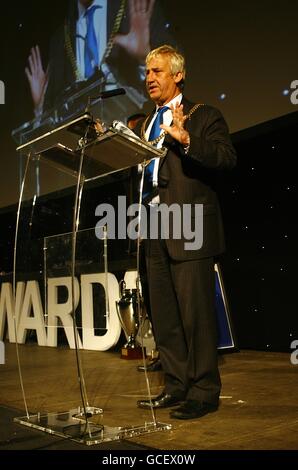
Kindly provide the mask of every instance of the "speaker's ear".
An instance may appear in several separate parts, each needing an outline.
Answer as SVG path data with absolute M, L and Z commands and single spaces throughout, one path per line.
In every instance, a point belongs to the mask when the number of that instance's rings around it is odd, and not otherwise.
M 182 81 L 183 81 L 183 76 L 182 72 L 177 72 L 174 76 L 174 80 L 176 84 L 177 84 Z

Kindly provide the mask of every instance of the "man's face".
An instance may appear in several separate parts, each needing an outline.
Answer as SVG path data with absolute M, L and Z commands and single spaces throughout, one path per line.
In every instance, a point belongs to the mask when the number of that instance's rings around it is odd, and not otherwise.
M 146 68 L 146 85 L 149 96 L 158 106 L 162 106 L 170 101 L 181 92 L 177 84 L 181 81 L 182 77 L 181 71 L 174 75 L 171 72 L 169 56 L 165 55 L 157 55 L 148 62 Z

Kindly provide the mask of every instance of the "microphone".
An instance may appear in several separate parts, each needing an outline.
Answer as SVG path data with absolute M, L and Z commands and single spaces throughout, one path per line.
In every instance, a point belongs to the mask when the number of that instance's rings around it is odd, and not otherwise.
M 126 94 L 126 92 L 124 88 L 117 88 L 117 89 L 105 91 L 101 92 L 100 94 L 96 96 L 91 98 L 91 100 L 95 100 L 100 98 L 103 99 L 109 98 L 115 96 Z
M 121 121 L 117 120 L 114 120 L 112 124 L 112 128 L 116 129 L 117 131 L 132 137 L 139 139 L 139 137 L 129 128 Z

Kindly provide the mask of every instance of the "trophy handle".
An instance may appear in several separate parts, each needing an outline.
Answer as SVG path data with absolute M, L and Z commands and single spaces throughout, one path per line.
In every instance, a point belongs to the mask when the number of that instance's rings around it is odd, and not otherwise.
M 124 280 L 120 280 L 119 285 L 119 289 L 120 299 L 123 295 L 126 287 L 126 282 Z

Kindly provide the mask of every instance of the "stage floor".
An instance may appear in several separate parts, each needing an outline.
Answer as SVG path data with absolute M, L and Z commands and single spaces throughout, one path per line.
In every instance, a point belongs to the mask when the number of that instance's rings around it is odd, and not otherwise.
M 220 354 L 220 367 L 223 386 L 219 410 L 200 419 L 183 421 L 170 419 L 168 409 L 156 411 L 156 421 L 172 424 L 172 430 L 159 432 L 129 439 L 130 445 L 118 442 L 115 448 L 120 449 L 148 448 L 168 450 L 248 450 L 271 449 L 298 450 L 298 365 L 291 365 L 290 354 L 253 351 L 242 351 L 229 354 Z M 90 405 L 99 407 L 104 409 L 103 421 L 108 426 L 142 425 L 152 420 L 151 413 L 136 407 L 136 401 L 146 395 L 146 386 L 144 373 L 138 372 L 136 367 L 141 361 L 120 359 L 119 350 L 105 352 L 81 351 L 87 391 Z M 81 405 L 74 351 L 64 347 L 55 348 L 41 347 L 30 343 L 19 347 L 23 372 L 24 386 L 30 413 L 66 411 Z M 19 416 L 25 415 L 18 374 L 15 348 L 14 344 L 5 343 L 6 361 L 5 365 L 0 365 L 0 407 L 9 411 L 5 419 L 9 421 L 18 413 L 10 410 L 21 410 Z M 23 427 L 16 424 L 6 423 L 2 422 L 1 446 L 5 440 L 7 449 L 9 444 Z M 149 374 L 153 394 L 158 394 L 163 388 L 163 372 L 155 372 Z M 16 441 L 14 448 L 31 449 L 36 448 L 33 440 L 22 436 L 20 448 Z M 73 449 L 73 444 L 65 442 L 63 449 Z M 50 440 L 55 438 L 47 435 L 48 449 L 51 449 Z M 105 449 L 114 447 L 105 444 Z M 4 428 L 6 433 L 3 439 Z

